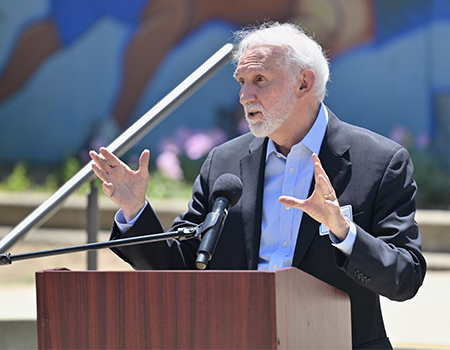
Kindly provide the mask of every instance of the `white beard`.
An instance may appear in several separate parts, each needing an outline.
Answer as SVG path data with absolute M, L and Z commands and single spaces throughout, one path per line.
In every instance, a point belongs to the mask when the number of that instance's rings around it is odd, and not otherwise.
M 289 88 L 290 94 L 286 88 L 282 94 L 278 102 L 273 107 L 269 113 L 261 104 L 250 102 L 244 105 L 245 117 L 249 125 L 249 128 L 252 134 L 256 137 L 265 137 L 270 135 L 274 132 L 286 121 L 294 107 L 296 96 Z M 248 111 L 253 111 L 255 110 L 259 111 L 262 115 L 256 119 L 249 118 Z

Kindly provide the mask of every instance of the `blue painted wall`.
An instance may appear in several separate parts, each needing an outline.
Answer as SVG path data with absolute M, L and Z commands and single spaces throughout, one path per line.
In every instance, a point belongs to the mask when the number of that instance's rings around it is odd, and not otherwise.
M 429 149 L 438 157 L 445 156 L 450 149 L 450 8 L 450 0 L 401 1 L 369 1 L 373 23 L 371 35 L 367 40 L 350 45 L 331 57 L 331 80 L 326 104 L 343 120 L 365 127 L 405 143 L 411 148 Z M 124 78 L 124 57 L 139 25 L 136 15 L 142 8 L 128 18 L 118 18 L 105 2 L 98 0 L 96 16 L 82 24 L 86 28 L 78 34 L 76 24 L 71 28 L 56 27 L 63 38 L 63 30 L 68 31 L 69 39 L 57 50 L 43 60 L 19 89 L 0 102 L 0 162 L 32 161 L 44 164 L 58 164 L 69 155 L 85 157 L 94 139 L 110 121 Z M 175 43 L 165 56 L 148 82 L 128 121 L 128 126 L 141 116 L 232 37 L 232 31 L 240 28 L 237 23 L 224 18 L 217 17 L 203 23 Z M 180 127 L 211 129 L 215 126 L 227 127 L 226 118 L 231 118 L 233 125 L 238 105 L 238 87 L 232 76 L 235 67 L 228 65 L 155 129 L 134 149 L 137 153 L 145 146 L 158 153 L 161 140 L 174 135 L 174 131 Z M 0 80 L 24 32 L 36 23 L 55 18 L 64 24 L 64 16 L 74 22 L 70 8 L 63 14 L 64 6 L 56 6 L 51 0 L 0 0 Z M 85 2 L 81 0 L 77 3 L 82 7 Z

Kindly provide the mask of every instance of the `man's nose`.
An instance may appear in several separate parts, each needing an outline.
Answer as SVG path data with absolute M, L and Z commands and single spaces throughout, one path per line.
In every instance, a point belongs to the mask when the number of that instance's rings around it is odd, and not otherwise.
M 249 102 L 253 102 L 256 100 L 256 96 L 253 90 L 247 85 L 243 85 L 241 88 L 240 94 L 239 95 L 240 99 L 240 103 L 244 106 L 245 105 Z

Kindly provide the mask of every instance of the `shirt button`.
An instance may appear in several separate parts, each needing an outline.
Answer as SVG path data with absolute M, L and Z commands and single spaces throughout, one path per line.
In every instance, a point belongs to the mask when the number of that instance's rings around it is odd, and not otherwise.
M 291 208 L 289 206 L 285 206 L 285 209 L 288 210 Z
M 284 243 L 283 241 L 283 247 L 285 247 L 285 249 L 288 245 L 289 244 L 285 241 Z
M 282 158 L 282 156 L 281 155 L 277 153 L 276 155 L 278 158 Z
M 289 171 L 291 174 L 294 173 L 295 170 L 292 166 L 289 170 Z
M 278 265 L 276 264 L 274 265 L 273 266 L 274 271 L 275 270 L 278 269 Z

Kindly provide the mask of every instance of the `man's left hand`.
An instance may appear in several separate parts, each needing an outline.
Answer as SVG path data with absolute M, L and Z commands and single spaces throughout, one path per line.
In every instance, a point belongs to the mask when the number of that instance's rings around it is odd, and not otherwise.
M 279 201 L 284 205 L 299 209 L 306 213 L 315 220 L 327 226 L 340 241 L 343 241 L 346 237 L 349 231 L 350 225 L 348 221 L 341 212 L 339 203 L 334 190 L 328 177 L 322 166 L 320 161 L 317 155 L 313 153 L 315 188 L 311 196 L 307 200 L 302 200 L 288 196 L 280 196 Z

